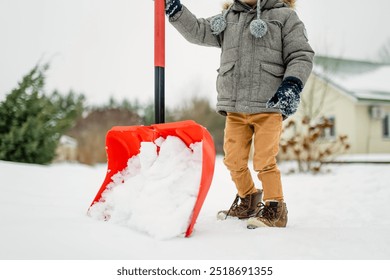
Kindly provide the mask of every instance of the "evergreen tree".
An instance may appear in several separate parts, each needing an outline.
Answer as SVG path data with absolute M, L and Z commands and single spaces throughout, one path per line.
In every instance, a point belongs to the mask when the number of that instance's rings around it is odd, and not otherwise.
M 53 160 L 58 142 L 63 132 L 68 129 L 81 114 L 83 110 L 84 97 L 71 92 L 63 98 L 56 90 L 50 95 L 45 94 L 44 90 L 45 80 L 45 73 L 48 68 L 48 64 L 36 66 L 26 75 L 22 79 L 18 86 L 9 93 L 4 101 L 0 102 L 0 160 L 31 163 L 45 164 L 49 163 Z

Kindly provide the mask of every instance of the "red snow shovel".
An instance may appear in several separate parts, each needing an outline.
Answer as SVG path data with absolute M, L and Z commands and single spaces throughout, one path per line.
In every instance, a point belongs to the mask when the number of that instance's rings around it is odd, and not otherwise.
M 108 164 L 108 170 L 104 181 L 91 205 L 102 200 L 102 194 L 106 189 L 107 185 L 112 182 L 112 176 L 126 168 L 128 159 L 140 153 L 141 142 L 153 142 L 160 137 L 177 136 L 189 147 L 191 144 L 202 141 L 202 171 L 198 195 L 190 219 L 190 223 L 185 233 L 185 237 L 189 237 L 193 230 L 197 218 L 210 187 L 214 171 L 215 157 L 215 147 L 211 136 L 207 130 L 202 126 L 191 120 L 178 122 L 164 123 L 165 119 L 164 108 L 164 78 L 165 56 L 165 0 L 155 0 L 155 120 L 156 124 L 149 126 L 116 126 L 109 130 L 106 136 L 106 148 Z

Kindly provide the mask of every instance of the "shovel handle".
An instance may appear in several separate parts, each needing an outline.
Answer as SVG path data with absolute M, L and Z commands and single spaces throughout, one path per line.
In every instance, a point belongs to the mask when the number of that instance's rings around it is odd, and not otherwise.
M 155 22 L 154 37 L 155 43 L 154 47 L 155 55 L 154 59 L 155 61 L 155 67 L 165 67 L 165 0 L 154 0 L 155 4 Z
M 154 40 L 154 55 L 155 77 L 155 123 L 157 124 L 165 122 L 165 61 L 165 0 L 154 0 L 155 4 L 155 17 Z

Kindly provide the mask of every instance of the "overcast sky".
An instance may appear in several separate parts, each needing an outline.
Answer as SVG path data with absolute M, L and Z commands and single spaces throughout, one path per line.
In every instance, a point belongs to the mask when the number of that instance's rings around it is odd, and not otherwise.
M 51 67 L 48 72 L 47 89 L 51 90 L 55 88 L 65 93 L 71 89 L 86 95 L 89 103 L 96 104 L 105 103 L 111 95 L 120 100 L 124 98 L 131 100 L 137 98 L 141 101 L 153 100 L 154 88 L 153 41 L 153 12 L 154 2 L 149 0 L 0 0 L 0 101 L 38 61 L 50 61 Z M 310 41 L 317 54 L 341 56 L 353 58 L 376 60 L 379 48 L 390 40 L 390 35 L 388 15 L 390 8 L 390 0 L 356 1 L 330 0 L 325 1 L 313 0 L 298 0 L 296 10 L 306 26 Z M 167 22 L 166 47 L 166 106 L 175 106 L 183 100 L 195 95 L 206 96 L 216 101 L 215 80 L 219 63 L 219 49 L 195 46 L 188 43 Z M 223 0 L 181 0 L 197 17 L 209 17 L 220 12 Z

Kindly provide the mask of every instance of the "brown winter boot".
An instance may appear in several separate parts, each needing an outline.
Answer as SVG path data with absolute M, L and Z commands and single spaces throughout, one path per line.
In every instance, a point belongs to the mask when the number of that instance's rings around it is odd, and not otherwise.
M 288 212 L 286 205 L 283 201 L 269 200 L 262 204 L 260 210 L 256 216 L 251 218 L 247 222 L 247 229 L 253 229 L 259 227 L 286 227 L 288 218 L 287 217 Z
M 242 198 L 237 195 L 231 206 L 229 210 L 225 210 L 219 211 L 217 215 L 217 219 L 222 220 L 226 219 L 228 217 L 233 217 L 241 219 L 247 219 L 256 215 L 260 208 L 262 197 L 262 190 L 257 188 L 257 192 Z M 237 202 L 240 200 L 240 203 Z

